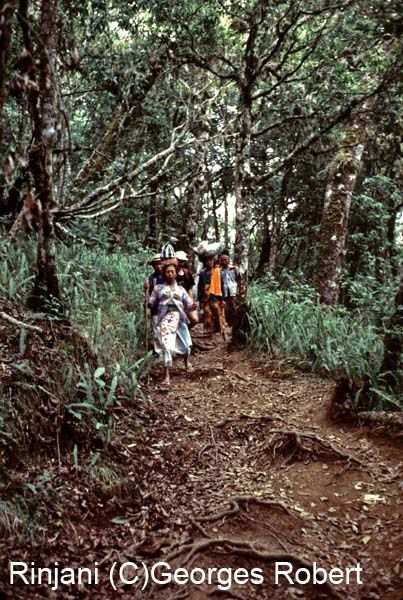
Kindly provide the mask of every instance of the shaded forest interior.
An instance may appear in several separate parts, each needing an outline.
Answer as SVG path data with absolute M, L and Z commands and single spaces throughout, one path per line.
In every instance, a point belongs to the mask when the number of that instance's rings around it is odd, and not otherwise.
M 403 377 L 402 362 L 402 145 L 402 15 L 399 1 L 243 0 L 138 0 L 4 0 L 0 5 L 0 555 L 3 568 L 25 548 L 31 559 L 76 561 L 88 555 L 113 560 L 114 552 L 165 557 L 184 552 L 226 554 L 264 562 L 263 554 L 287 552 L 313 563 L 324 530 L 339 548 L 337 557 L 327 545 L 324 562 L 363 556 L 375 587 L 340 592 L 345 598 L 400 598 L 402 565 L 387 538 L 398 518 L 398 446 L 402 428 Z M 220 243 L 239 270 L 237 308 L 229 345 L 220 339 L 203 349 L 202 324 L 195 327 L 194 373 L 187 375 L 176 366 L 166 398 L 155 390 L 162 374 L 151 353 L 151 325 L 145 311 L 144 282 L 150 271 L 149 260 L 167 241 L 188 254 L 193 272 L 200 268 L 195 249 L 202 240 Z M 314 506 L 329 496 L 317 481 L 328 467 L 352 507 L 362 491 L 380 524 L 376 531 L 363 518 L 342 518 L 343 504 L 333 483 L 336 515 L 320 514 L 305 502 L 297 476 L 302 464 Z M 306 545 L 282 538 L 281 527 L 291 532 L 294 507 L 309 523 Z M 213 516 L 233 497 L 250 498 L 233 504 L 216 529 Z M 233 598 L 265 597 L 260 589 L 233 589 Z M 9 588 L 7 598 L 37 598 L 36 591 Z M 337 596 L 337 590 L 302 590 L 308 598 Z M 266 500 L 279 503 L 274 522 L 268 521 Z M 208 592 L 187 588 L 181 597 L 208 598 Z M 234 514 L 242 533 L 248 516 L 252 537 L 237 535 Z M 371 541 L 378 535 L 386 556 L 379 558 Z M 266 486 L 249 476 L 252 469 L 272 482 Z M 347 521 L 357 539 L 339 537 Z M 267 598 L 296 593 L 266 588 Z M 91 591 L 70 589 L 71 597 L 91 597 Z M 61 529 L 67 530 L 71 545 L 62 546 Z M 231 484 L 227 478 L 232 462 L 238 470 Z M 93 543 L 90 550 L 83 543 L 86 530 Z M 129 530 L 134 542 L 125 547 L 124 536 Z M 197 539 L 219 539 L 198 547 Z M 111 597 L 103 587 L 95 598 Z M 265 520 L 266 534 L 255 524 Z M 167 599 L 173 590 L 157 591 Z M 199 468 L 205 485 L 196 482 Z

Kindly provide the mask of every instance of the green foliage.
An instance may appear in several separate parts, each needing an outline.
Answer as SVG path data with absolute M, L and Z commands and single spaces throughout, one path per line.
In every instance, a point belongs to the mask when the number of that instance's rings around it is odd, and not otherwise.
M 4 469 L 0 469 L 0 536 L 16 538 L 20 537 L 26 542 L 33 539 L 37 541 L 44 536 L 44 528 L 48 515 L 48 511 L 51 506 L 56 511 L 60 509 L 61 494 L 60 489 L 50 472 L 37 470 L 22 481 Z
M 383 341 L 379 331 L 358 312 L 351 314 L 343 307 L 324 307 L 318 303 L 314 290 L 304 287 L 294 286 L 293 291 L 269 291 L 260 285 L 254 284 L 250 290 L 251 308 L 249 317 L 251 324 L 250 345 L 259 352 L 266 353 L 272 357 L 292 359 L 301 366 L 318 373 L 337 378 L 343 376 L 354 382 L 368 382 L 378 405 L 392 404 L 396 405 L 397 400 L 381 389 L 383 381 L 380 371 L 383 354 Z
M 42 428 L 39 405 L 42 398 L 50 397 L 58 406 L 58 429 L 65 422 L 72 422 L 77 431 L 85 431 L 95 436 L 104 444 L 109 444 L 112 436 L 112 409 L 124 400 L 135 399 L 141 393 L 140 382 L 148 372 L 148 365 L 151 354 L 145 346 L 147 324 L 145 317 L 143 291 L 148 253 L 133 243 L 130 253 L 111 253 L 102 248 L 89 248 L 83 245 L 61 247 L 59 260 L 60 270 L 59 275 L 66 303 L 66 309 L 74 327 L 83 338 L 78 347 L 73 335 L 59 344 L 56 361 L 52 367 L 49 363 L 41 381 L 36 372 L 38 365 L 29 355 L 30 342 L 26 332 L 21 330 L 18 337 L 18 347 L 21 358 L 19 364 L 12 364 L 18 373 L 13 386 L 15 395 L 12 400 L 6 397 L 4 387 L 0 395 L 0 444 L 10 449 L 17 443 L 25 444 L 24 422 L 34 419 L 48 443 L 53 437 L 54 431 L 45 418 Z M 33 257 L 33 248 L 30 244 L 24 249 L 7 244 L 1 269 L 1 295 L 15 302 L 23 302 L 33 282 L 28 275 L 29 264 Z M 83 362 L 83 343 L 88 344 L 94 356 L 91 363 Z M 43 318 L 44 314 L 37 314 L 37 319 Z M 86 438 L 81 436 L 80 444 Z

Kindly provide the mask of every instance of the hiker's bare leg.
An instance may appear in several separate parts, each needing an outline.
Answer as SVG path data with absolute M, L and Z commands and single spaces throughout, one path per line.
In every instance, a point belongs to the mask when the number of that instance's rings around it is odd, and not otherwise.
M 185 356 L 184 359 L 185 367 L 187 372 L 192 372 L 194 370 L 192 364 L 190 363 L 189 356 Z
M 164 367 L 164 377 L 163 384 L 165 385 L 169 385 L 170 383 L 169 367 Z

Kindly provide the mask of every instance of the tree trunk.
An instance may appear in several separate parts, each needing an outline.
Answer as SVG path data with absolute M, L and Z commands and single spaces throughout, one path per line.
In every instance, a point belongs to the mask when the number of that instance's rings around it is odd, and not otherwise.
M 259 260 L 256 270 L 256 278 L 261 278 L 265 273 L 267 269 L 270 259 L 271 253 L 272 240 L 270 231 L 270 227 L 268 211 L 267 205 L 264 210 L 263 217 L 263 228 L 262 241 L 260 253 Z
M 156 250 L 157 246 L 157 195 L 158 183 L 154 182 L 151 186 L 151 191 L 155 194 L 151 198 L 149 208 L 148 223 L 148 227 L 147 246 Z
M 10 42 L 12 21 L 15 9 L 15 0 L 7 0 L 4 5 L 0 10 L 0 148 L 2 143 L 3 133 L 3 110 L 5 98 L 5 87 L 7 71 L 7 64 Z
M 238 287 L 237 306 L 234 317 L 232 329 L 232 345 L 240 346 L 245 345 L 250 328 L 248 317 L 248 302 L 247 298 L 248 284 L 249 252 L 251 221 L 251 212 L 249 204 L 249 190 L 251 170 L 250 156 L 251 142 L 251 109 L 252 105 L 251 88 L 247 87 L 241 91 L 240 108 L 241 115 L 240 130 L 236 142 L 236 152 L 234 177 L 236 206 L 234 258 L 234 262 L 238 267 Z
M 220 237 L 219 224 L 217 214 L 217 201 L 215 193 L 212 184 L 210 186 L 210 190 L 212 201 L 213 223 L 214 227 L 215 241 L 219 243 Z
M 225 248 L 229 253 L 230 246 L 229 225 L 228 204 L 228 195 L 229 194 L 225 193 L 224 200 L 224 244 Z
M 60 300 L 60 293 L 56 265 L 56 251 L 53 213 L 55 208 L 52 167 L 52 146 L 55 133 L 54 78 L 56 43 L 57 0 L 42 0 L 41 11 L 41 18 L 40 41 L 38 52 L 40 57 L 39 66 L 39 112 L 38 105 L 34 106 L 38 94 L 30 95 L 31 113 L 33 120 L 33 147 L 30 158 L 30 167 L 33 176 L 37 198 L 39 214 L 38 225 L 37 270 L 34 289 L 29 298 L 30 305 L 37 307 L 43 302 L 53 298 Z
M 244 66 L 242 77 L 239 81 L 239 112 L 240 116 L 239 125 L 239 130 L 236 141 L 236 150 L 234 176 L 236 206 L 235 233 L 235 262 L 238 267 L 238 291 L 237 306 L 233 320 L 232 333 L 232 344 L 236 346 L 242 345 L 247 341 L 247 337 L 250 331 L 250 323 L 248 317 L 248 300 L 247 296 L 248 286 L 249 253 L 251 220 L 252 212 L 249 205 L 249 196 L 251 176 L 252 102 L 253 90 L 257 75 L 256 71 L 257 59 L 255 55 L 255 46 L 258 30 L 258 26 L 254 23 L 250 29 L 246 43 L 244 59 Z
M 235 182 L 236 214 L 236 218 L 235 227 L 236 231 L 235 240 L 235 262 L 237 265 L 240 273 L 238 294 L 241 301 L 246 299 L 248 282 L 250 221 L 252 213 L 248 202 L 249 198 L 248 188 L 249 184 L 249 177 L 251 173 L 250 157 L 251 135 L 251 98 L 250 89 L 242 91 L 241 100 L 241 125 L 239 134 L 236 143 L 236 154 L 234 178 Z
M 392 274 L 395 278 L 398 274 L 398 264 L 395 234 L 397 218 L 398 217 L 399 209 L 393 201 L 390 196 L 387 202 L 388 211 L 387 224 L 387 232 L 386 234 L 388 243 L 386 259 L 390 262 Z
M 202 181 L 201 177 L 202 171 L 202 164 L 200 155 L 196 155 L 195 161 L 196 163 L 196 170 L 195 177 L 187 192 L 186 205 L 184 213 L 183 232 L 184 232 L 182 244 L 185 251 L 190 257 L 189 262 L 192 268 L 194 267 L 194 250 L 196 239 L 196 231 L 200 208 Z
M 403 326 L 403 277 L 401 277 L 399 286 L 395 296 L 395 309 L 393 314 L 387 322 L 387 327 L 384 339 L 384 354 L 381 369 L 381 373 L 385 373 L 384 377 L 387 387 L 399 393 L 403 392 L 403 375 L 401 361 L 401 357 L 403 350 L 403 341 L 401 333 Z
M 279 203 L 274 209 L 274 214 L 272 236 L 270 253 L 269 258 L 269 270 L 272 274 L 276 265 L 280 243 L 282 219 L 287 206 L 287 188 L 289 179 L 291 174 L 291 170 L 287 170 L 284 175 L 282 180 Z
M 368 119 L 365 113 L 358 112 L 353 115 L 347 127 L 344 141 L 348 147 L 339 152 L 330 167 L 326 189 L 321 225 L 321 233 L 317 271 L 317 287 L 320 293 L 321 302 L 330 305 L 338 304 L 341 275 L 344 262 L 346 240 L 351 199 L 358 174 L 363 153 Z M 362 105 L 364 110 L 368 108 L 367 104 Z

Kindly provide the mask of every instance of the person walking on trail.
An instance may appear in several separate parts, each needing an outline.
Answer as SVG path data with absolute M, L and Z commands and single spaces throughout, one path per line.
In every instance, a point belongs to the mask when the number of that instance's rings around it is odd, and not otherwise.
M 236 266 L 230 265 L 230 257 L 226 254 L 221 254 L 219 258 L 219 262 L 221 269 L 222 278 L 223 284 L 222 288 L 224 303 L 226 323 L 232 328 L 236 306 L 238 268 Z
M 177 273 L 177 267 L 173 263 L 163 266 L 164 283 L 155 287 L 148 302 L 149 314 L 154 310 L 157 314 L 154 342 L 155 353 L 163 358 L 164 370 L 164 385 L 168 386 L 170 382 L 169 370 L 172 366 L 173 358 L 178 355 L 183 356 L 187 372 L 192 369 L 189 359 L 192 343 L 187 324 L 189 322 L 187 314 L 195 308 L 192 300 L 184 288 L 178 285 L 176 281 Z
M 161 285 L 165 282 L 164 278 L 162 274 L 162 260 L 160 254 L 156 254 L 151 259 L 148 264 L 154 268 L 153 273 L 148 276 L 144 284 L 144 301 L 147 310 L 148 308 L 148 303 L 150 296 L 157 285 Z M 147 317 L 150 317 L 153 335 L 154 336 L 156 335 L 157 317 L 157 313 L 156 309 L 151 309 L 151 311 L 147 311 Z
M 155 286 L 164 283 L 164 279 L 162 273 L 162 260 L 160 254 L 155 254 L 148 264 L 153 267 L 153 273 L 148 276 L 144 284 L 144 291 L 150 295 L 152 292 Z
M 198 290 L 198 301 L 204 313 L 204 329 L 212 338 L 216 329 L 226 340 L 225 329 L 226 323 L 223 297 L 222 292 L 224 282 L 222 276 L 220 267 L 215 265 L 215 261 L 214 257 L 200 257 L 205 268 L 199 273 Z
M 190 270 L 187 265 L 188 259 L 187 254 L 183 251 L 178 251 L 175 253 L 175 257 L 178 261 L 177 276 L 176 280 L 178 285 L 184 288 L 193 300 L 193 288 L 195 284 L 194 278 Z M 193 310 L 187 315 L 190 320 L 189 329 L 193 328 L 198 322 L 198 315 L 197 310 Z
M 177 276 L 176 280 L 178 284 L 186 290 L 191 298 L 193 298 L 193 288 L 195 281 L 193 276 L 190 270 L 187 265 L 188 259 L 187 254 L 183 251 L 177 251 L 175 254 L 175 258 L 177 258 L 178 262 Z

